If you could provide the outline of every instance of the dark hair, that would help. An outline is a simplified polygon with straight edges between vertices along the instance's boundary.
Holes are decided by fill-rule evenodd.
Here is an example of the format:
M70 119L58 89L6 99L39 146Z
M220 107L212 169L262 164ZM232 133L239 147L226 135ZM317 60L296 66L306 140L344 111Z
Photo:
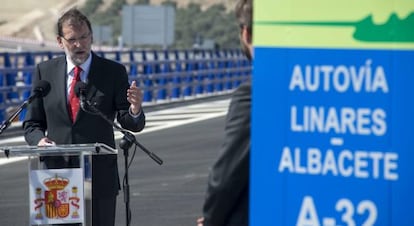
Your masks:
M250 32L251 32L253 17L253 0L239 0L239 1L236 5L235 9L235 13L240 26L246 26Z
M87 26L92 34L92 31L91 24L88 18L77 9L76 8L72 8L66 12L58 19L57 26L57 33L59 36L63 36L63 30L62 32L63 23L67 22L70 24L77 25L81 25L85 22Z

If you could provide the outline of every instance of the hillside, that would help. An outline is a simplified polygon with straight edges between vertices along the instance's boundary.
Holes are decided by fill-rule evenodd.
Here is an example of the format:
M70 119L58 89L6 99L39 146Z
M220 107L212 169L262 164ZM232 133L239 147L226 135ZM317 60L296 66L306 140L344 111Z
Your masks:
M0 10L0 36L13 37L43 41L55 42L55 31L54 31L56 20L62 12L72 7L82 7L86 0L43 0L39 1L27 0L3 0ZM201 5L203 10L215 4L223 4L229 10L233 9L237 0L176 0L177 7L185 7L190 3L196 3ZM104 3L99 7L100 10L104 10L115 0L103 0ZM158 5L165 0L150 0L151 4ZM137 0L127 0L127 4L134 4Z

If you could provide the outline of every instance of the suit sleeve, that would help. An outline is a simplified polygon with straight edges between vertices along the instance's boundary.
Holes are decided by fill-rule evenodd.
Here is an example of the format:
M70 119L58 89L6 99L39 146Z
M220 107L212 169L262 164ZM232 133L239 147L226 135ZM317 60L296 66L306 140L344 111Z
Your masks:
M249 172L250 132L250 109L251 103L250 86L241 86L233 95L226 121L225 132L225 140L220 151L219 157L213 166L209 176L205 202L203 208L203 215L205 219L205 226L216 225L224 225L228 219L232 210L236 208L239 201L246 197L241 197L248 190Z
M45 112L43 106L43 102L42 98L35 98L28 106L27 110L23 124L24 134L27 144L32 145L37 145L40 140L45 137L46 125L46 119ZM40 70L37 64L35 71L35 75L33 79L33 84L40 79ZM33 92L33 87L32 88L32 94Z

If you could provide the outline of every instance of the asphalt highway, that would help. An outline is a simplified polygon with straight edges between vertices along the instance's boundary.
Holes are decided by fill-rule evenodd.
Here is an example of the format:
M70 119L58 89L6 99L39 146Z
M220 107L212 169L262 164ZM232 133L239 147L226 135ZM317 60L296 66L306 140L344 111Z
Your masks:
M218 153L219 148L223 140L225 115L205 120L137 135L137 141L161 158L165 162L160 166L145 153L138 148L134 156L134 147L129 150L129 158L134 158L129 170L131 226L186 226L195 225L196 220L200 215L205 191L208 172ZM27 161L23 160L11 163L0 165L0 226L16 226L29 225L28 180L28 174ZM126 225L126 219L124 197L122 189L118 197L116 222L117 226ZM118 155L119 169L122 185L122 178L124 174L124 157L122 149Z

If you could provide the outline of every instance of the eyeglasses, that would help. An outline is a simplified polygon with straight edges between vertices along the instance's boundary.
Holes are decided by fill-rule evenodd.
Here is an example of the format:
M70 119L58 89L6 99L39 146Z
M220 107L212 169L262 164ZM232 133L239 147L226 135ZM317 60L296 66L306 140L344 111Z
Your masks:
M64 38L66 37L60 36L61 37L68 42L68 43L73 45L74 44L77 42L79 42L77 43L81 42L85 41L88 38L90 37L91 33L92 32L90 32L86 34L81 36L82 37L76 38L72 38L68 39Z

